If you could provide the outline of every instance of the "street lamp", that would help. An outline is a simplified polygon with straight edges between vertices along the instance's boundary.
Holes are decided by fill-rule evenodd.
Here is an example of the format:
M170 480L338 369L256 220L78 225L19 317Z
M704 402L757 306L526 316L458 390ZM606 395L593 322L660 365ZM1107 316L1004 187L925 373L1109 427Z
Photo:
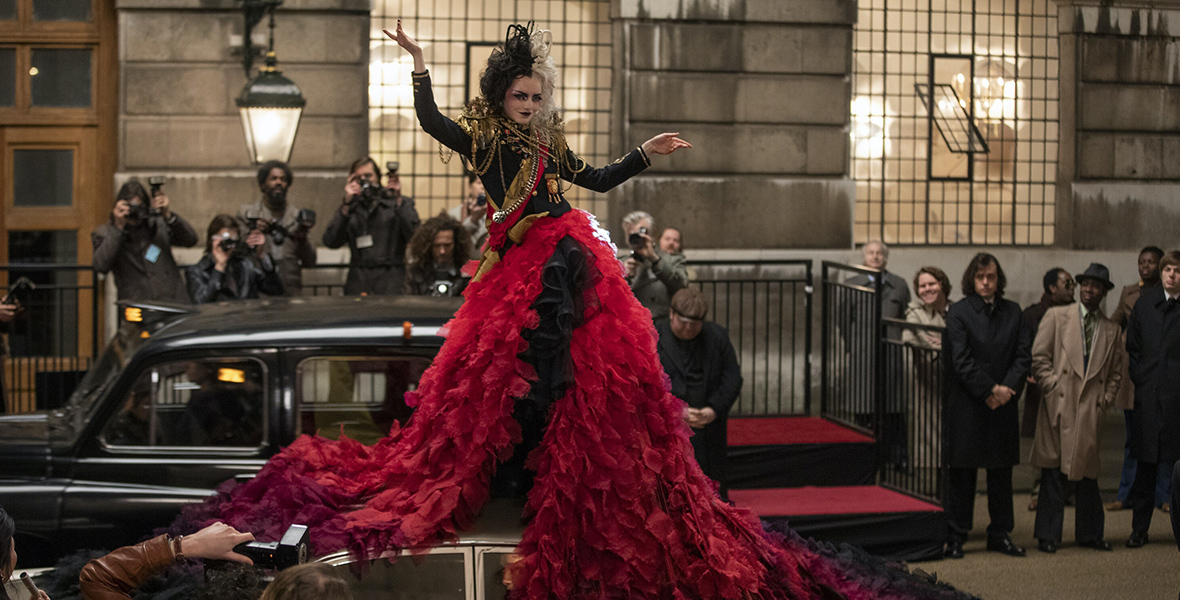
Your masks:
M269 11L269 44L265 65L259 69L259 75L245 86L236 101L243 124L248 152L253 162L258 164L271 160L288 161L291 153L305 101L297 85L279 72L274 46L274 10L282 0L247 0L244 4L246 15L246 50L245 65L248 77L253 55L249 42L251 29L261 17L261 10Z

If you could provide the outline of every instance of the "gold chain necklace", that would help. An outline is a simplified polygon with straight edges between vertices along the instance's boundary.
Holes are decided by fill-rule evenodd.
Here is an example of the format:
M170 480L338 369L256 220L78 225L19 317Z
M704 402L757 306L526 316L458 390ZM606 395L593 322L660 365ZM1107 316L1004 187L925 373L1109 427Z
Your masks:
M498 224L503 223L509 215L515 212L530 196L536 182L542 160L541 154L535 154L532 158L531 176L527 188L523 189L519 197L509 205L493 213L492 220ZM503 161L502 156L499 161L501 178L505 191L507 191L509 187L503 171Z

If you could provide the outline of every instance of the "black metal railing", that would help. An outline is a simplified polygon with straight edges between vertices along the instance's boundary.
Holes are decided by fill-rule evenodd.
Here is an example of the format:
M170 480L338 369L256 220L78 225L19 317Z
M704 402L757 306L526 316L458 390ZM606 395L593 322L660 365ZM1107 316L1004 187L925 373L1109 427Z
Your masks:
M881 317L881 280L878 270L826 262L822 266L823 298L821 344L821 415L864 431L877 440L878 479L881 484L937 504L942 504L945 469L942 438L943 382L940 327Z
M937 503L942 502L945 471L942 437L943 381L941 342L943 327L913 323L894 319L884 319L884 325L901 332L901 339L882 338L882 364L884 368L884 396L883 400L880 479L883 484Z
M727 328L738 357L744 382L741 394L730 414L744 416L767 416L809 414L811 407L812 262L808 260L766 260L747 262L705 260L689 262L689 267L694 273L693 284L699 286L710 304L712 320Z
M0 265L0 282L6 289L21 277L27 277L37 287L14 294L21 307L14 320L6 325L9 352L3 364L4 405L8 413L26 412L58 406L70 395L100 350L98 278L90 266L34 264Z
M822 267L821 392L821 415L879 438L878 408L879 370L874 367L879 356L880 318L880 277L868 278L879 274L877 270L824 261Z

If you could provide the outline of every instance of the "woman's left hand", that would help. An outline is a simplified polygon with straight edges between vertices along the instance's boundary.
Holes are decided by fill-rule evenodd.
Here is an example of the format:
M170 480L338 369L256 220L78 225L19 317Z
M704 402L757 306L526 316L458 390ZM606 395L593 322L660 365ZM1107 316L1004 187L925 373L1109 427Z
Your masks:
M693 148L690 143L678 137L679 133L663 133L658 135L643 143L642 148L645 153L650 154L654 153L664 155L670 154L676 150L682 148Z

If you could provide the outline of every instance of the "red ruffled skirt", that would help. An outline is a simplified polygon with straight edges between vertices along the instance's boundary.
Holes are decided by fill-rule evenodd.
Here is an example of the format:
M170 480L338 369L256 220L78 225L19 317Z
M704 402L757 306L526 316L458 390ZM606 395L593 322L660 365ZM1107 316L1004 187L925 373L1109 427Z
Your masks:
M564 395L552 404L543 438L527 463L537 474L525 508L528 521L518 552L522 557L512 597L532 599L610 598L647 599L854 598L927 597L876 572L870 573L792 534L766 533L756 515L723 502L695 462L679 400L672 396L656 352L656 336L648 311L638 303L626 283L614 249L588 213L574 211L557 218L538 219L522 244L465 291L466 301L446 328L448 340L407 401L418 406L408 425L369 447L352 440L304 436L272 459L252 481L228 490L188 514L190 521L220 520L276 540L290 523L309 523L317 554L347 548L361 556L388 549L427 545L456 538L456 531L470 527L485 501L496 466L511 455L523 432L513 417L514 401L527 395L537 375L521 356L529 344L521 333L539 326L533 303L542 289L541 271L563 237L573 237L602 271L590 290L597 298L597 313L573 330L569 352L573 373ZM948 589L931 587L929 597L947 597Z

